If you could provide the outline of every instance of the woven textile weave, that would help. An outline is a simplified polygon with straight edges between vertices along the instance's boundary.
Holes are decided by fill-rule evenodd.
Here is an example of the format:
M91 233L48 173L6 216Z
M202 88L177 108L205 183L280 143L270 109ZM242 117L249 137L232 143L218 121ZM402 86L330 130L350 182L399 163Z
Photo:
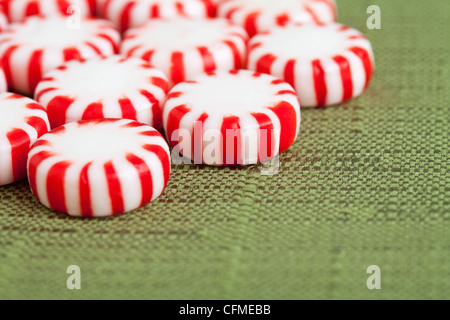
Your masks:
M362 97L340 106L317 110L304 110L300 137L294 146L281 156L279 173L272 176L261 176L261 166L238 168L215 168L199 166L175 166L166 192L155 202L130 214L104 220L73 219L46 209L35 200L25 181L0 188L0 299L41 299L441 299L450 298L450 196L448 147L450 82L449 77L449 1L339 0L338 4L340 21L364 32L373 43L377 68L373 83ZM383 289L371 291L366 288L367 268L373 264L381 267ZM66 286L68 265L79 265L82 273L82 290L69 291ZM373 4L381 7L381 30L369 30L366 25L368 6Z

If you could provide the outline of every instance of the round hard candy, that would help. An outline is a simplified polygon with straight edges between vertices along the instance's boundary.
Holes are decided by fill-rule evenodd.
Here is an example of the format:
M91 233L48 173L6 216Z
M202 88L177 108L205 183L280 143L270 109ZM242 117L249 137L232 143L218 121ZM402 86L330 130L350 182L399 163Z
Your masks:
M149 125L159 130L162 126L162 110L169 87L167 78L163 72L153 68L145 61L138 58L115 55L110 57L94 58L83 61L71 61L46 74L35 90L35 99L46 108L52 128L55 128L66 123L82 120L91 120L107 118L123 118L135 120Z
M32 17L23 22L12 24L6 31L0 34L0 55L7 78L12 91L18 92L28 95L32 95L37 84L42 79L43 74L70 60L77 60L86 59L98 56L108 56L116 53L120 39L120 34L113 27L110 22L88 18L81 19L78 27L72 26L67 18L57 17L48 18Z
M273 29L275 27L301 23L309 23L324 24L336 21L336 5L334 0L225 0L218 3L218 15L227 18L236 24L245 27L250 36Z
M169 94L163 113L163 121L168 140L177 152L196 163L221 166L230 165L247 165L268 161L287 149L295 142L300 129L300 106L294 89L287 83L269 75L244 70L236 71L209 73L197 76L193 80L176 85Z
M6 185L26 178L26 165L28 153L32 144L41 136L49 130L49 122L44 108L33 100L13 93L0 93L0 185Z
M0 32L4 31L7 27L9 22L7 17L4 11L4 10L0 4Z
M208 0L121 0L99 0L98 7L99 14L103 17L114 22L117 27L122 31L126 31L127 29L136 27L152 19L165 18L163 19L178 18L203 18L214 17L216 13L216 6L212 1Z
M0 0L0 7L3 7L5 12L10 20L10 21L17 22L22 21L31 16L49 17L54 16L66 16L74 14L81 16L92 16L95 12L95 0L38 0L40 1L32 0Z
M42 204L53 210L74 216L91 217L104 217L121 214L143 206L155 199L162 193L168 182L170 174L170 156L168 146L161 134L151 127L131 120L123 119L106 119L75 122L61 126L40 138L31 149L28 160L28 176L32 192Z
M338 104L360 95L368 86L374 71L374 58L371 45L368 39L358 31L343 25L334 23L323 26L312 25L296 26L291 26L275 29L265 34L255 36L249 43L248 68L259 72L268 73L285 80L295 88L298 94L302 107L321 107Z
M201 73L222 70L240 69L243 65L245 60L247 36L245 31L240 27L232 25L225 19L204 20L194 19L180 19L167 20L153 20L138 28L130 30L126 33L121 49L122 54L140 57L147 61L164 72L169 78L172 85L189 79Z

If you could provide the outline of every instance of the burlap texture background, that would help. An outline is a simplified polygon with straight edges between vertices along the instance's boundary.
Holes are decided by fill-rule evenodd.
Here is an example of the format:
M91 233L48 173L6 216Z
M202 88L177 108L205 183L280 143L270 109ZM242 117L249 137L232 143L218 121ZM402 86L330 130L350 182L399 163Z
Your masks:
M135 212L117 218L102 220L73 219L50 211L38 204L24 182L0 188L0 298L43 299L393 299L429 299L450 298L450 227L448 151L449 113L449 30L450 2L442 0L428 1L370 1L338 0L340 21L363 31L373 43L377 64L376 74L368 91L360 98L327 110L304 110L301 134L295 146L281 156L281 171L275 176L261 176L259 167L237 168L213 168L193 166L174 166L171 180L166 192L157 201ZM82 291L69 291L66 287L66 267L72 264L80 265L82 272ZM382 291L369 291L366 287L366 268L371 265L380 265L382 272ZM372 4L378 4L382 11L382 30L368 30L366 8Z

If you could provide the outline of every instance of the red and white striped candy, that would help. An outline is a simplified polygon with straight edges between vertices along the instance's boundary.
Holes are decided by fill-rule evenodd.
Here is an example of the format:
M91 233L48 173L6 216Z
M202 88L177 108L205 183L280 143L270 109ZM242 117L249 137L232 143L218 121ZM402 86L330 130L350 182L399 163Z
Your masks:
M0 4L0 32L4 31L7 28L8 24L8 19L3 9Z
M374 70L374 59L371 44L359 31L339 24L335 23L324 26L310 25L288 27L275 29L268 33L256 36L250 41L249 46L248 68L259 72L268 73L283 79L292 85L297 91L302 107L320 107L338 104L362 94L369 84Z
M7 91L8 87L6 76L0 62L0 93L5 92Z
M172 20L153 20L142 26L128 31L122 44L121 51L124 55L141 57L168 75L170 83L175 84L189 79L201 73L219 70L241 69L245 60L247 36L245 31L240 27L232 25L225 19L206 20L190 19L174 19Z
M95 58L84 61L71 61L46 74L44 78L38 85L35 92L35 99L45 107L48 113L52 129L66 123L81 120L91 120L107 118L123 118L135 120L149 125L158 129L162 129L162 110L169 88L167 77L160 70L152 68L148 63L141 59L133 57L128 58L118 55L102 58Z
M49 131L49 122L44 108L33 100L13 93L0 93L0 185L6 185L26 178L26 166L28 153L32 144L41 136Z
M120 39L120 35L108 21L86 18L82 19L78 28L71 28L67 18L57 17L47 18L31 17L24 22L13 24L4 32L0 34L0 56L11 90L16 92L20 92L26 95L32 95L37 84L45 73L70 60L81 59L86 59L97 56L108 56L116 53Z
M324 24L336 21L336 5L334 0L225 0L218 3L218 16L225 17L238 25L244 26L251 37L258 33L269 31L275 27L284 26L291 24L308 23Z
M95 0L0 0L0 6L3 6L5 12L12 22L17 22L22 21L28 17L33 16L49 17L50 16L67 16L75 13L81 16L92 16L95 12Z
M170 174L170 156L168 146L161 134L151 127L131 120L123 119L104 119L69 123L56 129L41 137L30 150L28 162L28 173L31 190L41 203L53 210L74 216L91 217L103 217L121 214L143 206L155 199L162 193L168 182Z
M101 16L113 22L120 30L125 31L130 28L136 27L146 22L151 19L158 18L203 18L214 17L216 13L214 4L209 0L123 0L101 0L98 5L98 11Z
M163 120L168 139L174 148L184 156L196 162L211 165L241 165L254 164L268 160L287 149L295 142L300 126L300 107L296 94L290 85L272 76L244 70L236 71L209 73L198 76L191 81L178 84L170 92L163 113Z

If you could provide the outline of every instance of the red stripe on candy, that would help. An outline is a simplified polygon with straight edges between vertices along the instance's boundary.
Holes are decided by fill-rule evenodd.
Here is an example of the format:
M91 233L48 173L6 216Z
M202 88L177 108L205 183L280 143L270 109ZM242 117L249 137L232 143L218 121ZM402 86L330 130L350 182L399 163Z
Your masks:
M63 15L69 15L68 8L69 8L71 4L67 1L62 0L58 0L56 4L60 13Z
M120 27L122 32L128 29L130 24L129 23L130 21L131 11L136 4L136 2L132 1L133 2L128 2L123 9L120 19Z
M327 92L327 88L325 80L325 72L320 61L321 60L316 60L312 61L312 66L314 82L315 92L317 101L317 105L320 107L324 106L326 102Z
M181 105L171 110L168 116L166 134L167 132L167 139L171 145L172 147L176 147L180 141L179 140L179 135L174 132L179 129L180 129L180 125L181 119L191 110L185 105Z
M84 217L91 217L93 216L93 212L91 202L91 190L88 172L90 167L92 163L88 163L88 164L84 166L80 173L79 184L80 205L83 218Z
M7 79L7 81L10 85L11 86L13 82L12 78L11 67L11 58L12 54L20 47L17 45L16 45L8 48L4 53L1 60L2 62L3 69Z
M112 0L105 0L105 1L102 8L99 9L101 9L99 13L101 17L106 17L108 12L109 11Z
M93 50L96 54L101 55L102 55L102 51L94 44L91 42L85 42L85 44Z
M160 17L159 8L159 4L154 4L153 6L152 4L150 15L151 18L158 18Z
M259 17L260 13L258 12L253 12L248 15L245 20L244 25L250 37L254 36L257 32L257 18Z
M212 1L210 0L203 0L201 1L205 4L207 17L211 17L210 18L216 17L217 13L216 7Z
M284 95L288 94L296 96L297 95L294 91L290 90L282 90L278 92L277 91L277 95Z
M158 100L154 97L154 95L149 92L145 90L141 90L140 93L148 99L152 106L153 124L154 129L158 129L162 128L162 116L161 107Z
M64 126L61 126L57 127L58 128L52 130L51 132L54 134L61 134L65 132L66 130Z
M274 55L270 54L266 54L258 60L256 67L256 71L260 72L261 73L265 73L270 74L272 66L276 59L276 58Z
M225 18L229 20L231 20L232 16L240 9L239 7L235 7L231 9L226 13Z
M136 110L135 109L130 99L126 98L119 100L119 104L121 109L122 114L122 118L137 120Z
M27 17L31 16L38 15L40 14L39 1L32 1L30 2L29 2L25 9L25 16Z
M184 16L186 15L185 10L183 3L179 2L176 2L175 5L177 12L180 16Z
M281 153L288 149L295 141L296 137L297 129L297 116L294 107L290 104L286 102L280 102L277 106L268 109L273 111L279 119L281 127L280 146L279 152Z
M7 138L11 146L11 159L13 175L14 181L18 181L26 177L26 169L27 158L31 142L28 134L24 130L20 129L14 129L7 134Z
M47 140L39 139L41 140L37 140L33 145L32 148L36 148L40 146L52 146L52 144Z
M44 107L37 103L31 102L30 104L29 102L26 106L27 109L34 110L46 111Z
M273 158L276 152L275 147L275 139L274 126L269 116L263 113L252 113L252 116L255 118L259 125L259 148L258 161L264 162Z
M169 181L170 177L170 169L171 171L170 163L170 159L165 149L158 145L144 145L143 148L150 152L154 153L159 159L161 163L163 169L164 181L164 188L166 187Z
M304 7L306 12L307 11L310 15L314 22L315 23L318 25L323 25L323 23L322 23L317 15L309 6L305 5Z
M183 53L181 52L175 52L172 54L171 61L171 68L170 72L172 81L176 84L177 83L183 82L185 79L185 68L183 58Z
M192 134L192 156L195 164L202 164L203 162L203 127L204 123L207 119L209 117L207 113L203 113L194 123Z
M137 45L133 47L126 53L126 57L128 57L128 58L133 56L136 51L142 47L142 45ZM144 60L149 61L147 60L142 57L140 57Z
M104 165L104 168L107 180L109 194L110 196L113 214L114 215L122 214L125 210L122 190L121 183L113 164L111 160Z
M47 93L52 91L57 90L57 88L51 87L52 88L47 88L43 90L38 92L35 97L36 101L39 101L42 96Z
M358 47L353 47L349 49L349 50L359 57L363 64L365 70L366 78L365 88L367 88L370 82L373 72L373 67L371 59L369 52L365 49Z
M295 88L296 83L295 82L295 68L296 60L294 59L288 61L285 67L284 74L284 80L288 83Z
M341 78L343 87L343 96L342 100L345 101L352 98L353 96L353 84L351 71L351 67L349 61L344 57L339 55L334 57L333 58L333 59L338 65L340 69Z
M33 193L40 202L40 198L37 191L37 187L36 183L37 179L36 173L37 175L37 169L41 163L49 158L54 156L54 154L48 151L41 151L32 156L29 161L29 166L28 173L30 186Z
M155 51L154 50L150 50L143 54L141 58L146 61L150 63L153 55ZM129 56L133 55L131 50ZM137 50L139 47L136 48L136 49Z
M92 16L95 16L96 14L97 9L96 6L96 0L88 0L90 11Z
M68 97L61 96L57 96L50 101L47 106L47 111L49 115L50 124L52 128L55 128L62 125L66 123L66 114L68 109L72 104L75 100Z
M0 3L0 4L3 8L4 13L8 16L10 16L10 0L2 0Z
M221 134L222 156L223 165L234 165L243 164L242 145L242 141L241 130L239 122L240 121L239 117L235 116L228 116L224 117L221 129Z
M127 128L139 128L147 125L145 125L145 124L137 122L138 121L132 121L134 122L130 122L123 125L120 127ZM114 121L112 118L111 121Z
M141 207L148 203L152 200L153 196L153 182L151 172L146 162L140 158L133 154L129 153L126 157L127 161L133 165L137 171L140 179L141 188L142 192L142 197L140 205Z
M225 40L224 43L231 49L234 59L234 68L237 70L242 68L243 64L242 57L241 59L241 54L239 51L239 50L234 42L227 40Z
M71 162L67 161L63 161L55 164L50 169L48 173L46 185L48 199L50 207L54 210L60 212L67 212L67 208L65 198L65 174L67 170L71 165Z
M117 44L109 35L105 34L97 34L97 36L104 39L110 43L112 50L113 48L114 53L118 53L118 46Z
M44 134L48 131L47 124L42 118L33 116L26 119L26 123L31 126L36 130L38 138Z
M88 106L84 112L82 116L82 120L94 120L103 119L104 117L103 111L103 107L102 103L98 102L97 103L93 103Z
M151 79L151 83L156 86L160 88L164 91L165 94L167 94L169 90L169 86L168 82L164 79L156 77L152 77Z
M286 14L282 14L276 17L276 22L278 26L285 26L289 23L290 19L289 14L285 13Z
M167 100L177 98L183 95L183 92L170 92L167 97Z
M30 58L28 69L28 84L31 91L32 92L33 92L42 77L42 62L43 50L37 50L32 53L32 54Z
M149 131L141 132L138 134L150 137L161 137L161 135L158 131L154 130L153 131Z
M71 48L66 48L63 52L64 61L67 62L67 61L76 60L81 60L83 59L82 55L77 48L73 47L69 47Z
M213 55L212 54L207 47L198 47L197 49L199 52L203 61L204 68L204 72L210 72L216 70L216 66Z

